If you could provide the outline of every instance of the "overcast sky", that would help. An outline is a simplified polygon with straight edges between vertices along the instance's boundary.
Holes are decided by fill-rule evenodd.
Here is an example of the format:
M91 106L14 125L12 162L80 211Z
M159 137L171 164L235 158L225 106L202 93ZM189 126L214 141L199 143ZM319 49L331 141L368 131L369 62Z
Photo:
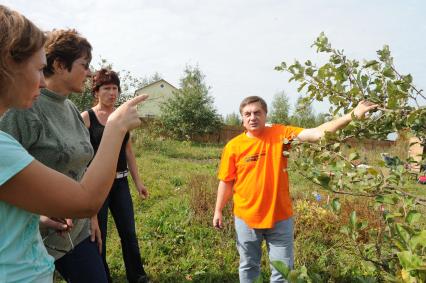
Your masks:
M255 0L235 0L199 1L193 0L157 1L67 0L39 0L35 1L13 0L0 2L22 13L46 31L55 28L75 28L89 40L93 47L93 63L96 67L101 56L113 64L116 70L129 70L134 76L143 77L158 72L169 82L178 87L185 65L198 65L205 75L217 108L222 115L238 111L239 102L248 95L261 95L269 104L277 91L285 90L293 103L297 99L296 86L288 81L288 76L273 70L281 61L291 62L295 59L319 61L319 57L310 46L321 31L325 32L334 46L344 50L349 56L359 59L376 57L376 51L386 44L390 45L397 68L403 73L412 73L416 87L426 88L426 1L403 0L359 1ZM326 105L316 105L317 112L327 112Z

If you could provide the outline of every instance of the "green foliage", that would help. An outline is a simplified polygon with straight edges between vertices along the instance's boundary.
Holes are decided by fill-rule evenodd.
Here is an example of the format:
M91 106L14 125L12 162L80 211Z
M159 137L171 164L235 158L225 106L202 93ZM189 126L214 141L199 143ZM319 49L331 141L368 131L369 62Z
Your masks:
M271 123L278 124L283 124L288 125L290 121L289 114L290 110L290 106L288 97L284 91L275 94L273 99L269 116Z
M290 268L284 263L280 261L273 261L271 264L278 270L289 283L317 283L323 282L321 276L315 273L309 272L305 266L303 266L296 270L290 270Z
M216 132L221 128L221 120L214 106L214 98L209 94L209 90L204 81L204 76L198 67L187 66L184 71L184 75L181 79L180 84L180 90L174 93L172 97L165 102L161 107L161 114L160 119L165 130L168 134L180 140L190 139L197 135Z
M306 101L303 97L299 97L294 108L296 109L291 117L291 124L297 126L305 128L311 128L316 126L316 116L312 107L310 104L305 102Z
M242 123L241 116L238 114L234 112L230 114L227 114L224 120L224 124L234 126L240 126Z
M326 36L322 33L313 44L318 52L328 54L328 62L321 66L317 66L309 60L302 64L298 60L290 65L284 62L276 70L289 72L291 76L290 80L299 84L299 90L306 93L298 100L302 104L309 105L313 100L322 101L326 99L331 103L330 112L335 116L349 112L361 101L366 99L379 105L376 112L371 115L370 119L361 120L355 119L346 128L334 134L328 133L319 144L294 143L293 147L296 159L294 163L301 174L328 192L375 200L375 207L383 210L382 215L373 220L382 224L370 228L368 221L361 219L355 210L348 215L349 221L339 230L356 244L359 256L364 260L373 264L376 270L376 278L380 281L405 282L425 282L426 275L425 225L418 222L420 218L419 209L426 205L426 198L420 195L407 192L412 176L408 165L413 164L413 160L405 158L395 158L392 163L386 164L381 162L367 166L359 166L361 153L354 151L344 151L342 147L347 139L352 137L376 139L384 138L390 133L408 129L412 135L417 137L424 143L426 135L426 107L419 105L419 100L426 98L413 85L411 75L402 75L395 69L389 48L385 46L377 52L378 60L367 60L362 62L348 58L343 51L332 48ZM334 200L330 206L334 211L339 212L339 202ZM301 267L298 274L305 274ZM373 243L367 240L374 239Z
M342 219L350 215L352 208L366 207L359 215L371 217L374 212L370 212L366 202L364 201L359 204L353 200L346 200L338 201L339 205L339 215L336 215L328 209L332 203L327 203L327 198L323 193L323 199L319 202L312 197L312 193L309 193L309 195L296 200L293 207L295 215L295 265L296 269L305 266L308 270L310 274L317 274L323 281L314 280L313 282L336 282L349 281L355 275L374 276L374 272L368 264L359 257L356 256L356 245L352 244L351 240L337 232L346 224ZM307 192L312 192L312 186L313 185L298 183L292 183L293 187L292 190L299 190L302 185Z
M315 127L324 123L327 119L327 115L321 113L316 115L309 102L306 102L306 99L299 97L294 107L294 110L292 116L290 113L291 106L290 106L288 97L284 91L282 91L274 95L271 107L270 114L267 116L270 118L270 122L276 124L293 125L305 128L310 128Z
M76 105L76 106L80 112L86 111L86 110L90 109L93 105L93 98L91 94L91 81L87 80L85 83L83 92L81 93L73 93L67 97Z
M152 75L147 77L144 77L138 80L137 83L136 88L141 88L146 86L150 84L158 81L163 79L163 77L160 73L156 72Z
M315 121L315 125L318 126L330 120L328 119L330 118L328 114L322 113L318 113L320 114L316 115Z

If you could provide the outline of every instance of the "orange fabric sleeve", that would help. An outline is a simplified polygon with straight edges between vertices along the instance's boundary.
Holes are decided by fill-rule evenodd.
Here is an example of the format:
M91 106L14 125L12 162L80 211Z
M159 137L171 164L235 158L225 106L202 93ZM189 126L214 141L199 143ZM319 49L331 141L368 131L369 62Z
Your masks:
M231 145L227 144L224 149L222 153L220 165L218 173L218 179L226 182L235 180L236 176L236 172L235 155L230 149Z

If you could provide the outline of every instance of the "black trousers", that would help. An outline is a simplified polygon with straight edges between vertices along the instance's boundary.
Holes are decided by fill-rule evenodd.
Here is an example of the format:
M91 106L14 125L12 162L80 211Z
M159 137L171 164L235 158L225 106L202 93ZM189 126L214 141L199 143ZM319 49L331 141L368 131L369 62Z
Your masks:
M116 179L106 200L98 214L98 219L99 225L102 235L103 246L102 249L102 256L109 282L111 282L110 272L106 260L106 242L107 234L108 208L111 212L120 238L127 279L130 283L137 282L146 276L143 266L139 249L138 241L136 236L134 214L133 205L130 193L127 177Z

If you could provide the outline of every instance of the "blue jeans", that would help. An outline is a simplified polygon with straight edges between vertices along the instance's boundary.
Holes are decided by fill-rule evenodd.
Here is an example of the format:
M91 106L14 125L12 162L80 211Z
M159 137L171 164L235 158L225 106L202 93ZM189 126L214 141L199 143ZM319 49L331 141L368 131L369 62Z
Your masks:
M282 261L291 268L293 267L294 258L293 243L293 218L277 222L273 228L267 229L254 229L249 227L242 219L235 217L235 225L237 237L237 247L240 257L239 274L240 282L245 283L254 282L257 277L260 276L260 270L262 253L261 246L264 239L266 241L270 262L279 260ZM287 282L277 270L271 265L271 282Z
M57 270L68 283L91 283L95 282L106 283L107 279L102 259L99 253L96 242L91 242L89 237L75 246L75 248L59 259L55 261L55 266Z
M127 279L130 283L135 282L146 276L143 266L139 249L138 241L136 236L134 216L133 205L131 197L127 177L115 179L110 192L106 200L98 214L98 221L102 236L102 240L103 244L102 249L102 256L109 282L112 282L108 265L106 261L106 241L107 235L108 207L111 212L120 238Z

